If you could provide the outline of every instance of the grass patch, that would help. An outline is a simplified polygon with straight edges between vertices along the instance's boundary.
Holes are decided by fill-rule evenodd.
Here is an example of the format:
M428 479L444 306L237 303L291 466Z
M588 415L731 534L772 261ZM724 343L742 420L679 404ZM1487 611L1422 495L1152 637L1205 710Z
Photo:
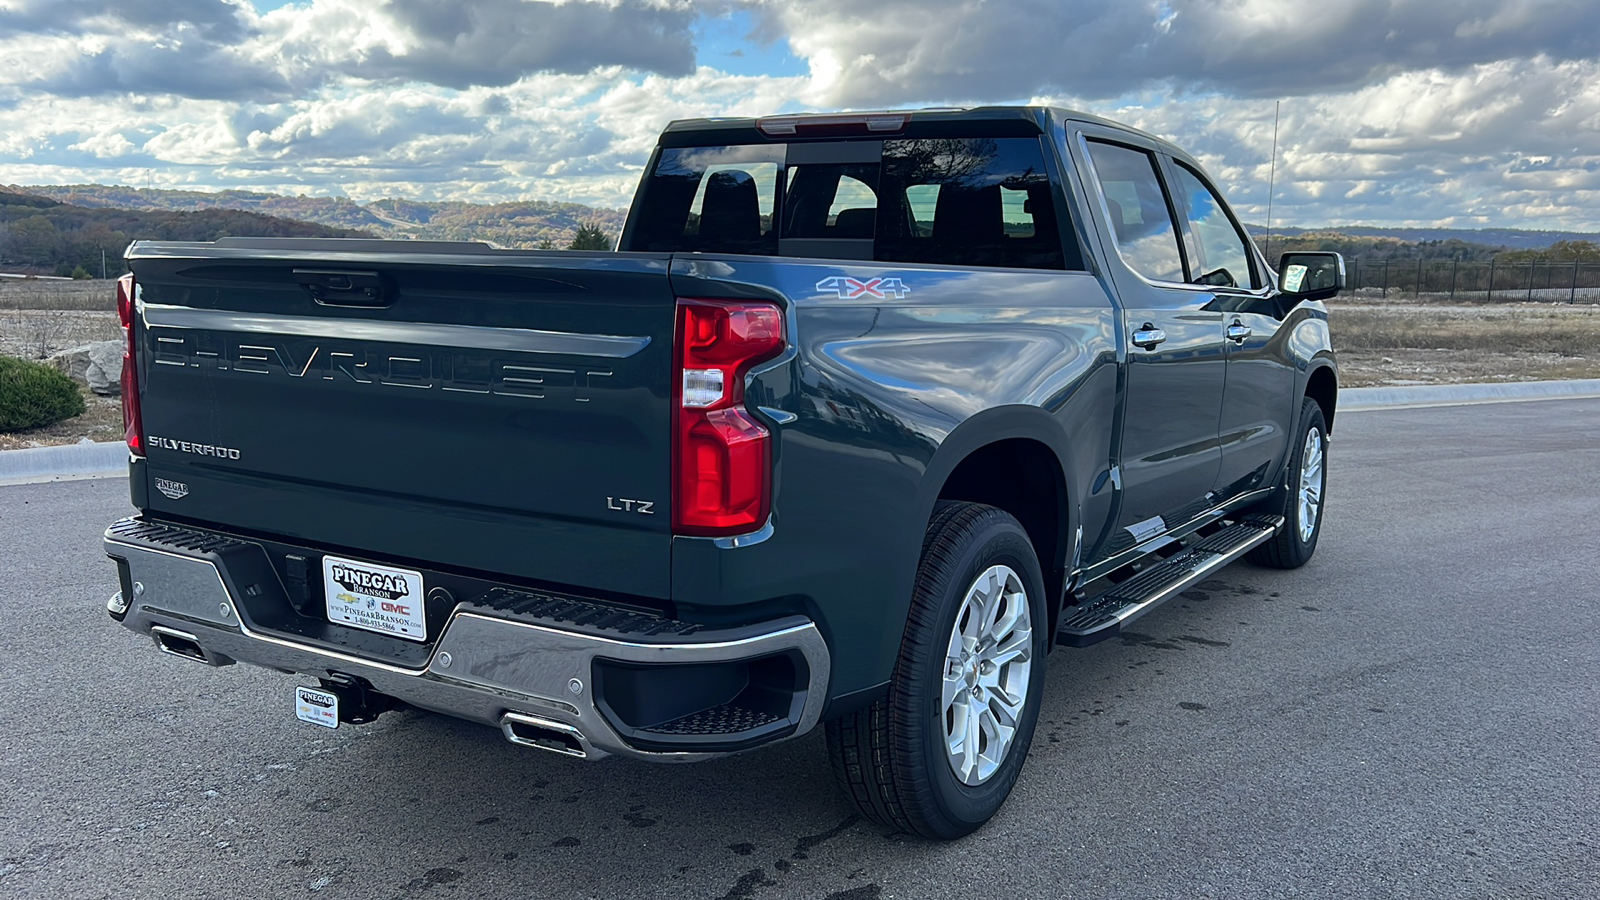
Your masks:
M1579 358L1594 354L1600 343L1600 310L1590 307L1529 306L1486 307L1474 310L1407 309L1401 308L1341 307L1330 310L1330 330L1335 351L1375 351L1409 349L1479 351L1512 354L1540 353Z
M9 281L0 281L0 310L50 310L115 311L115 282L111 280L57 281Z

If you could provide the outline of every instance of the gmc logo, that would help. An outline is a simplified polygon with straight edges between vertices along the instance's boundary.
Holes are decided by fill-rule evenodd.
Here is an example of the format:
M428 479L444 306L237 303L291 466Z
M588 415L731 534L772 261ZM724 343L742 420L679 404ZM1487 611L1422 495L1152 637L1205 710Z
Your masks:
M405 616L409 616L411 612L409 606L386 601L381 603L381 608L383 612L393 613Z
M416 389L438 389L456 392L589 402L594 391L615 373L611 370L516 364L475 351L447 351L431 353L407 347L402 356L349 344L327 345L311 342L289 342L254 337L245 339L219 333L151 326L154 343L153 364L205 372L234 372L249 376L285 376L310 382L334 382Z

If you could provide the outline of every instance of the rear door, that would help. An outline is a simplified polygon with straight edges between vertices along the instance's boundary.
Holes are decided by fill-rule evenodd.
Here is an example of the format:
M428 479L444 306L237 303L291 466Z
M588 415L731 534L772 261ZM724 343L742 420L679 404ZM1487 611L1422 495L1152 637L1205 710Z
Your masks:
M665 256L451 251L380 247L224 242L218 245L142 245L132 263L140 288L142 385L151 510L342 552L659 597L669 593L670 383L674 309Z
M1121 442L1122 501L1118 524L1122 531L1105 550L1108 554L1156 536L1188 520L1207 506L1219 472L1218 424L1226 371L1222 314L1210 306L1215 294L1204 286L1187 283L1186 261L1174 212L1155 149L1122 132L1086 129L1085 139L1076 149L1086 154L1093 177L1086 180L1099 195L1096 213L1106 221L1103 255L1123 306L1123 326L1128 339L1124 418Z

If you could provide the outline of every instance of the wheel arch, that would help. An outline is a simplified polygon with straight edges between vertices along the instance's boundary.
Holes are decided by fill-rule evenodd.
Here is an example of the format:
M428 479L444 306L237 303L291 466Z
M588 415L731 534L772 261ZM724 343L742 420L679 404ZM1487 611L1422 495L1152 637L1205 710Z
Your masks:
M1317 402L1322 411L1327 429L1331 434L1337 402L1338 385L1336 369L1332 363L1324 359L1318 364L1314 364L1308 373L1304 396Z
M1020 521L1035 549L1045 581L1047 607L1053 629L1065 584L1065 574L1075 536L1070 528L1077 518L1073 503L1075 496L1067 482L1066 473L1072 471L1064 434L1054 418L1037 407L1006 407L986 411L967 420L943 441L924 474L919 512L923 522L930 521L938 501L958 499L1002 508Z

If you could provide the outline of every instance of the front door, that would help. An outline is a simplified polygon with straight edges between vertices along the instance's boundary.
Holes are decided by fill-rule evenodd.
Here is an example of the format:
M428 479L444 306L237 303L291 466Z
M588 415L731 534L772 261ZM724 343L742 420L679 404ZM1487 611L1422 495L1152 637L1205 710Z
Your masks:
M1192 270L1217 291L1210 308L1223 315L1227 370L1219 430L1221 465L1216 491L1221 500L1266 487L1283 463L1289 442L1287 430L1296 424L1295 370L1279 300L1267 286L1259 262L1221 196L1198 171L1182 161L1173 161L1169 171L1188 239L1187 248Z

